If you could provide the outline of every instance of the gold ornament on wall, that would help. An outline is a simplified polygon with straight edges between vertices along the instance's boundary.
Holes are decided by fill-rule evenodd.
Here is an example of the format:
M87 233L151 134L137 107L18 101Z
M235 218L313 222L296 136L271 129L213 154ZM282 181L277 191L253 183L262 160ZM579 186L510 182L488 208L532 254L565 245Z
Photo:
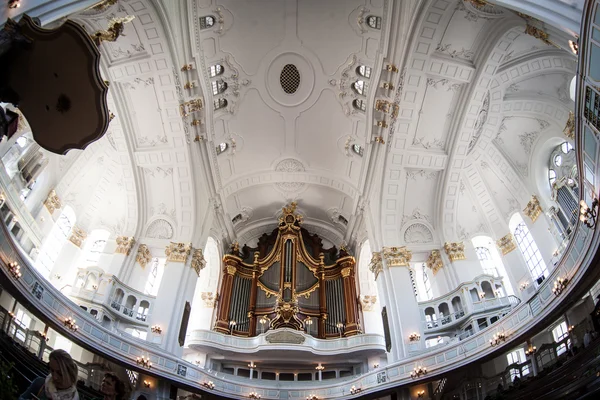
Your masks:
M203 254L202 249L195 249L192 256L191 267L195 270L199 277L200 275L200 271L205 268L206 264L206 260L204 258Z
M434 275L435 276L439 270L443 269L443 262L441 256L441 254L439 250L432 250L431 254L430 255L427 260L427 265L432 271Z
M215 304L216 298L215 294L211 292L201 292L201 299L203 300L205 308L214 308Z
M125 28L125 24L130 22L136 17L129 15L124 17L118 17L112 18L109 22L109 27L105 30L99 30L90 35L90 36L94 43L98 46L103 42L115 42L123 33Z
M61 202L54 189L52 189L49 193L44 203L45 206L51 215L56 209L60 209L62 206Z
M467 2L477 9L480 9L489 4L484 0L464 0Z
M80 228L79 228L75 226L72 230L69 239L72 243L81 248L81 246L83 242L87 237L87 233Z
M117 246L115 253L129 255L131 249L135 243L135 241L134 237L121 236L117 236L116 240Z
M444 249L451 261L465 260L466 258L464 251L464 242L446 242L444 245Z
M383 247L383 255L386 261L387 267L402 266L408 266L412 258L412 252L404 246L400 247Z
M379 274L379 273L383 271L383 268L381 252L373 252L372 254L372 258L369 265L369 269L375 276L375 280L376 280Z
M165 253L167 256L167 262L181 262L185 263L191 251L191 244L177 243L171 242L169 246L165 249Z
M141 266L143 269L149 263L152 257L149 248L144 244L140 244L136 257L136 262L138 262Z
M571 110L569 113L569 117L564 128L563 133L566 137L572 140L576 139L575 138L575 115Z
M360 301L362 309L362 311L372 311L374 310L374 306L377 301L377 296L373 295L366 295L364 296L360 296Z
M546 44L551 46L558 47L556 44L549 40L549 35L542 29L536 27L528 23L526 27L525 33L540 40Z
M528 203L524 210L525 215L526 215L531 218L532 222L535 222L541 213L543 212L538 199L534 194L531 199Z
M195 99L184 103L180 104L180 113L182 117L186 117L190 114L196 112L201 111L203 107L203 104L202 99Z
M509 232L508 234L496 241L496 243L498 247L501 251L503 255L505 255L512 251L516 248L516 243L515 243L513 235Z

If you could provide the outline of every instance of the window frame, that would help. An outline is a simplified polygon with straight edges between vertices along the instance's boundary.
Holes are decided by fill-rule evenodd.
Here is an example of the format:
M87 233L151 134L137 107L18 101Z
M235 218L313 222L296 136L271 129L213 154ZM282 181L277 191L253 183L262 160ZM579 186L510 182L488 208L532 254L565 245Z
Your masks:
M485 275L490 275L496 277L500 276L494 259L491 253L490 249L484 246L475 247L475 251L483 271Z
M366 79L370 79L372 72L372 68L368 66L364 65L359 65L356 70L357 75L358 75Z
M223 79L219 79L211 82L213 96L216 96L226 91L228 87L227 82L226 83Z
M214 64L209 67L209 76L210 78L214 78L224 73L224 67L220 64Z
M216 18L212 15L207 15L199 18L199 22L200 30L204 30L212 28L215 24L216 22ZM209 24L209 21L213 21L211 22Z
M381 30L382 21L382 17L377 16L373 15L369 15L365 20L367 25L368 26L373 29L380 30Z
M353 107L357 110L362 112L366 112L366 101L365 101L361 99L354 99L352 103Z
M219 109L224 109L228 104L227 99L226 99L222 97L220 98L214 99L213 103L214 109L214 111L221 110Z
M543 275L545 279L550 275L546 264L532 235L524 221L521 220L514 230L513 235L528 268L530 275L535 282Z

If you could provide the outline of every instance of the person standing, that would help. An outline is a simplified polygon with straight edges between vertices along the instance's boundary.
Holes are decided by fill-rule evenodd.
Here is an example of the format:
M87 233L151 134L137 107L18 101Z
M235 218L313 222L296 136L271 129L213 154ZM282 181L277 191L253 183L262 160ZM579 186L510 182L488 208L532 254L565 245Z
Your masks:
M124 400L125 392L125 385L115 374L111 372L106 372L101 384L100 391L104 396L102 400Z
M39 377L32 381L29 387L19 398L19 400L28 400L36 398L42 400L79 400L79 395L76 386L78 371L76 364L68 353L60 348L51 352L49 356L49 365L50 373L45 377Z

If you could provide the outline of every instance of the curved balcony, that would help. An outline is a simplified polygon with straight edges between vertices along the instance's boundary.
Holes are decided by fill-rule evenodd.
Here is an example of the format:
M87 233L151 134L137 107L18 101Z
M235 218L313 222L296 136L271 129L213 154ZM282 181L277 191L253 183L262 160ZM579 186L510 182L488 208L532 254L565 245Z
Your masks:
M323 340L295 330L285 328L266 332L255 337L247 338L227 335L213 331L201 330L196 330L191 333L186 342L192 349L207 353L254 354L258 356L268 352L271 360L276 352L284 349L286 353L280 352L282 361L292 358L298 360L314 360L313 355L319 355L321 360L325 363L327 358L338 359L340 354L346 357L365 357L386 353L384 336L373 334L364 334L344 338Z
M150 296L123 283L117 278L113 276L109 288L107 297L104 303L112 315L129 323L147 325L147 321L152 312L153 306L156 300L156 296Z

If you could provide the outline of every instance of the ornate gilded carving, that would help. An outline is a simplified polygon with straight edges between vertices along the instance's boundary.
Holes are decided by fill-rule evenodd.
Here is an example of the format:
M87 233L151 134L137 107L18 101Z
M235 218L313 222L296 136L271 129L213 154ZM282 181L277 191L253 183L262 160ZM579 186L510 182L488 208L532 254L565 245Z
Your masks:
M214 308L216 297L214 293L210 292L202 292L201 295L201 299L202 299L204 303L204 307L209 308Z
M465 260L466 259L464 251L464 242L446 242L444 245L444 249L451 261Z
M375 110L380 111L385 113L389 113L390 109L390 104L388 101L384 100L378 99L375 104Z
M92 9L96 11L101 12L105 10L111 6L117 3L118 0L104 0L99 3L93 6Z
M516 244L514 240L513 236L510 232L508 234L497 240L496 243L498 247L501 251L503 255L505 255L512 251L516 248Z
M275 332L268 334L265 339L268 342L272 344L278 343L291 344L300 344L304 343L305 339L301 334L288 331L275 331Z
M474 7L478 9L480 9L487 5L488 4L487 1L483 0L464 0L469 3Z
M87 233L80 228L75 226L72 229L71 234L69 238L69 242L70 241L77 246L80 247L87 236Z
M351 273L351 269L350 267L346 267L341 270L341 274L343 278L349 277Z
M373 295L366 295L360 297L360 301L361 305L363 311L372 311L374 310L374 306L377 301L377 296Z
M271 325L272 329L282 328L286 327L298 330L303 326L303 322L299 319L297 315L299 310L295 302L284 302L280 296L278 296L277 306L275 310L277 316L272 320Z
M235 275L237 270L235 266L229 265L226 266L226 271L228 275Z
M191 251L191 244L177 243L171 242L169 246L165 249L165 253L167 256L167 262L181 262L185 263Z
M427 260L427 265L432 271L434 275L435 276L439 270L443 269L443 263L440 251L438 250L432 250L431 254L430 255Z
M109 21L109 25L107 30L99 30L92 34L90 36L95 44L98 46L104 41L112 42L116 41L119 36L122 35L125 27L125 23L131 22L136 16L129 15L125 17L114 18Z
M296 213L297 203L292 201L289 206L284 206L282 209L283 213L279 218L279 223L280 229L287 227L291 227L293 225L301 225L303 221L303 217Z
M381 252L373 252L372 254L372 258L369 265L369 269L375 276L375 280L376 280L379 274L379 273L383 271L383 268Z
M536 38L540 40L546 44L551 46L558 47L556 44L549 40L549 35L542 29L536 27L528 23L527 24L525 32L525 33Z
M143 269L149 263L152 257L149 248L144 244L140 244L136 257L136 262L138 262L141 266Z
M180 113L182 117L186 117L190 114L196 112L201 111L203 107L203 104L202 99L194 99L180 104Z
M383 255L386 261L387 267L402 266L408 266L412 258L412 252L404 246L400 247L383 247Z
M195 249L192 256L191 267L195 270L199 277L200 271L205 268L206 264L206 260L204 259L202 249Z
M49 193L44 203L45 206L51 215L56 209L60 209L62 206L62 204L54 189L52 189Z
M535 195L532 195L532 197L523 211L524 211L525 215L526 215L531 218L531 219L534 223L542 212L542 209L538 199Z
M117 236L116 240L117 246L115 253L129 255L131 249L135 243L135 241L134 237L121 236Z
M572 140L576 139L575 138L575 115L571 110L569 113L569 117L564 128L563 133L566 137Z

